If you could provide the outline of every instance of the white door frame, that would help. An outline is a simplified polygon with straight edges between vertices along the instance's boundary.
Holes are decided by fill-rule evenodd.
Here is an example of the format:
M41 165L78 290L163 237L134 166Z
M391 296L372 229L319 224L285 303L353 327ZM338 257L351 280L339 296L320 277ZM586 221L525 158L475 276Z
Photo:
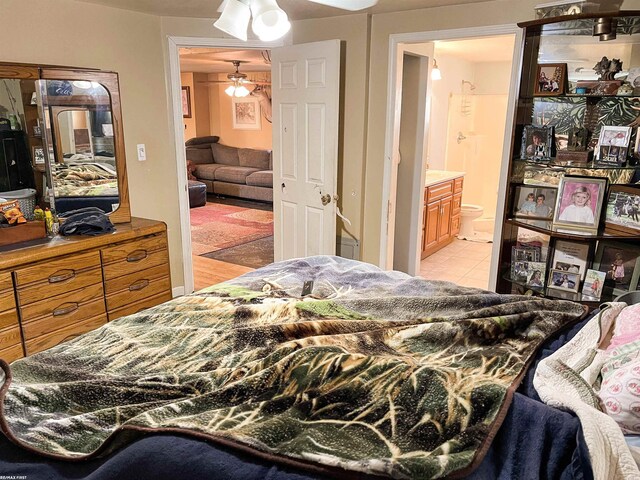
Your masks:
M175 152L178 186L178 204L180 219L180 231L182 246L183 266L184 276L183 280L184 292L174 289L174 296L191 293L194 289L194 284L189 206L187 183L186 160L183 117L182 112L180 65L179 49L187 47L229 48L256 49L264 50L284 45L285 41L267 42L250 40L245 42L237 39L168 36L168 59L169 93L171 101L170 110L170 120L173 127L175 143Z
M495 280L498 266L496 262L499 250L507 183L507 177L513 125L521 67L521 54L523 47L523 30L516 25L498 25L425 32L413 32L390 35L389 44L387 104L382 199L381 208L381 220L379 265L385 269L392 269L393 252L388 251L394 246L389 235L388 218L391 208L395 209L395 198L391 198L392 190L395 195L395 186L391 186L394 154L398 147L395 143L397 124L397 108L402 87L397 57L402 44L434 42L440 40L450 40L514 34L515 38L511 82L509 93L508 108L503 148L503 152L496 213L489 289L495 288ZM423 198L416 198L416 202L421 202ZM424 171L427 165L423 165Z

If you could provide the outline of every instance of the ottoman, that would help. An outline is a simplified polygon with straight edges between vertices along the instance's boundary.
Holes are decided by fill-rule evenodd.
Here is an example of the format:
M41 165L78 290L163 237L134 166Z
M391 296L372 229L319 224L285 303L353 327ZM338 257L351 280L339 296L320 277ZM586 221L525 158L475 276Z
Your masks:
M207 197L206 184L202 182L193 180L188 180L188 184L189 204L190 208L200 207L206 205Z

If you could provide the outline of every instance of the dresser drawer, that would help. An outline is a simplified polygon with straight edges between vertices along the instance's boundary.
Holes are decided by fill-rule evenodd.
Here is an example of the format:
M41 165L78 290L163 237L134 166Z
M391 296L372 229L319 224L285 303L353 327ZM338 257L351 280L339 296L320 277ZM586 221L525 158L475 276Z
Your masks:
M43 283L31 284L28 286L18 288L18 303L23 306L42 300L43 296L51 297L87 287L95 284L102 283L102 270L99 268L91 268L87 270L77 270L68 269L64 272L60 271L56 275L52 277L55 281L51 284L48 280Z
M125 316L137 313L141 311L163 303L172 299L172 296L170 292L166 292L134 303L128 304L127 306L114 310L109 310L109 322Z
M86 253L64 257L61 259L38 264L24 268L15 271L16 282L16 286L20 288L27 285L41 282L47 285L52 285L69 281L71 279L81 271L96 268L100 268L101 264L100 259L100 255L98 251L94 251ZM46 291L41 292L46 295Z
M11 273L7 272L2 272L4 273L0 273L0 294L4 293L5 291L9 291L13 289L13 286L11 277Z
M106 323L106 315L103 315L76 323L60 329L50 334L41 336L34 339L25 341L26 352L28 356L56 345L66 340L69 340L82 334L98 328Z
M32 340L85 320L97 316L105 314L104 300L100 298L89 302L81 304L64 304L58 310L58 315L50 315L28 322L23 325L23 333L25 340Z
M107 295L107 307L109 311L115 310L123 307L129 304L133 303L164 293L169 294L170 288L170 278L167 276L155 279L150 279L142 278L134 282L126 289L111 295Z
M26 324L32 321L45 317L57 318L59 320L73 316L77 321L88 316L78 317L78 311L85 305L99 299L102 301L102 313L104 313L103 288L101 283L78 290L53 297L24 306L20 306L23 328L26 328Z
M128 290L133 287L133 291L137 290L136 285L145 280L151 281L163 277L169 277L169 270L167 264L162 264L150 268L107 280L105 283L105 292L107 296L114 294L123 290Z
M427 188L426 197L427 203L430 203L436 200L449 196L453 194L453 181L446 182L430 186Z
M18 320L17 312L14 308L13 310L9 310L4 312L0 312L0 330L10 327L17 326L19 325Z
M16 326L0 330L0 349L5 349L17 345L21 345L21 335L19 326Z
M15 309L15 301L14 294L13 290L5 290L0 293L0 312L6 311Z
M0 358L8 363L10 363L16 360L24 357L23 346L20 344L7 348L0 348Z
M454 194L453 198L452 209L452 214L456 214L460 213L461 209L462 194L460 193L456 193L458 194Z
M154 251L136 254L136 256L131 256L132 260L125 259L117 262L106 265L103 268L105 281L108 282L113 279L136 272L149 269L161 265L168 266L169 259L167 249L164 250Z
M127 243L114 246L102 249L102 259L104 264L119 262L123 262L134 263L142 260L152 252L160 250L167 250L167 245L166 238L163 234L154 236Z

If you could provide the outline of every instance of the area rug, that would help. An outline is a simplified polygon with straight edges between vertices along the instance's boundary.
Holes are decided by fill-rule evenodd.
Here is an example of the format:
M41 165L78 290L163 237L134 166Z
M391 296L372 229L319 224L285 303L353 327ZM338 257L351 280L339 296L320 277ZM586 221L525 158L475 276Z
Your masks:
M232 247L211 252L202 256L216 260L254 268L260 268L274 262L274 249L273 236L270 236Z
M273 212L233 205L208 202L205 206L191 209L190 214L192 249L194 255L202 255L250 242L273 235Z

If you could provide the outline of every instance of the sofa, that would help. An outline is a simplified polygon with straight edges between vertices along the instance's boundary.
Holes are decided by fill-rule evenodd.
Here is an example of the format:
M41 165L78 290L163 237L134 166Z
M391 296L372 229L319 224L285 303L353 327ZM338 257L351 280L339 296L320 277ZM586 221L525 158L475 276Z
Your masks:
M186 142L186 156L189 173L197 180L205 184L208 193L238 197L247 199L273 202L273 179L271 150L232 147L218 143L219 138L215 136L193 138Z

